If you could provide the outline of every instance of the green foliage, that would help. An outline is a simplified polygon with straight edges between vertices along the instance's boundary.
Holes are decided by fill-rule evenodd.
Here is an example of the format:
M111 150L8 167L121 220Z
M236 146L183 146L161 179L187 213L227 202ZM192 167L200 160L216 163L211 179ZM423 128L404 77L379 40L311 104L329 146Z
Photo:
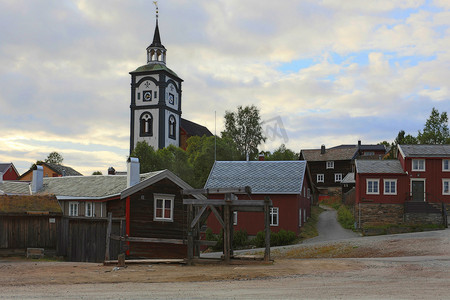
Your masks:
M345 205L342 205L338 208L337 213L338 218L337 216L338 221L341 225L343 227L347 229L353 229L355 220L353 214Z
M303 239L314 238L312 237L318 236L317 224L318 222L319 216L324 210L324 209L318 206L311 206L311 216L305 224L301 227L300 232L300 238Z
M226 111L224 118L225 118L225 130L222 134L222 137L227 137L232 139L240 153L241 159L245 159L247 154L251 160L255 159L258 153L257 147L266 140L263 134L260 118L259 111L257 107L253 105L245 107L238 106L237 111L233 112Z
M279 246L292 244L297 238L296 234L292 231L287 231L283 229L281 229L278 233L274 232L270 232L270 246ZM265 247L265 232L263 231L259 231L255 237L249 242L259 248Z
M94 175L102 175L102 172L100 171L95 171L91 174Z
M244 230L236 230L238 231L234 231L232 244L234 249L237 249L246 247L249 245L248 236L247 232ZM209 228L206 229L205 236L206 240L211 241L217 241L216 245L212 247L214 251L218 251L223 249L223 231L222 229L219 235L217 235L213 234L212 230Z
M265 158L265 160L270 161L279 161L298 160L299 158L299 153L296 153L290 149L287 149L285 145L283 143L281 146L272 153L268 152L264 152Z
M46 163L51 163L61 165L64 159L62 155L57 152L54 151L49 154L45 160Z
M132 152L130 156L139 158L140 167L140 171L141 173L145 173L158 170L158 159L154 150L153 147L149 146L146 142L142 141L136 144L136 146Z
M424 127L423 132L419 131L417 138L420 144L445 144L450 143L450 135L448 125L448 119L446 111L440 114L437 109L433 108L430 116L427 120Z

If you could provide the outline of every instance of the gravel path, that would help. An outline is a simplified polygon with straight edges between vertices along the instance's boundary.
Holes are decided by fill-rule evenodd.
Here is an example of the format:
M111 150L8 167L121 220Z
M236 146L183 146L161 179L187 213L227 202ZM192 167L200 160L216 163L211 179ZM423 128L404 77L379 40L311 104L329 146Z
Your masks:
M334 209L326 207L321 207L327 210L322 212L319 216L317 227L319 235L316 237L307 240L302 243L305 244L314 243L318 242L333 241L352 238L361 236L351 230L345 229L341 226L337 220L337 213Z

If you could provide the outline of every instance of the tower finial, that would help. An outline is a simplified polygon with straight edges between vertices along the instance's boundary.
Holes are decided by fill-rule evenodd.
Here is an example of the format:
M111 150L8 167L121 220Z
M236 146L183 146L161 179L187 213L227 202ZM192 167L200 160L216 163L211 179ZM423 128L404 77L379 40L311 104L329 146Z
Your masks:
M158 20L158 3L157 2L159 1L153 1L154 4L156 8L156 20Z

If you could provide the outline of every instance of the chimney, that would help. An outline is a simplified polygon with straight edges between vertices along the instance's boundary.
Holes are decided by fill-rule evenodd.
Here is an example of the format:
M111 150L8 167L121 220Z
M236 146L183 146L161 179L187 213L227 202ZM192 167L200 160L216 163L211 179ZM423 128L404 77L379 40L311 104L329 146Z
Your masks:
M135 185L140 182L140 166L139 159L134 157L129 157L127 161L127 187L130 187Z
M358 148L361 148L361 140L358 140Z
M32 193L37 193L43 186L43 167L39 165L36 165L35 170L34 168L32 176L31 189Z
M116 173L116 171L112 166L108 168L108 175L115 175Z
M262 153L260 153L258 157L259 162L260 161L264 161L265 159L265 155Z
M325 154L326 150L325 145L322 145L321 148L321 154Z

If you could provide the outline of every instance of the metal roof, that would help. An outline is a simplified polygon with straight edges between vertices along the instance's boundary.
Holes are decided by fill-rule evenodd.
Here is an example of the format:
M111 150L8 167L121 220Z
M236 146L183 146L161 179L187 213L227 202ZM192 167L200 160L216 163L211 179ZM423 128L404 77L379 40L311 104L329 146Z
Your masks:
M307 161L328 161L347 160L351 160L354 156L358 148L355 146L351 147L338 147L326 149L324 154L321 153L321 149L313 149L301 150L301 156Z
M398 145L398 150L402 153L403 157L450 157L450 144L446 144L444 145Z
M297 194L301 193L304 178L306 169L306 161L216 161L213 166L204 188L221 188L250 186L253 194Z
M355 173L353 172L348 173L343 179L342 178L341 184L344 184L355 183Z
M366 173L374 173L381 174L379 173L405 174L399 161L397 160L355 160L356 172L361 174Z

